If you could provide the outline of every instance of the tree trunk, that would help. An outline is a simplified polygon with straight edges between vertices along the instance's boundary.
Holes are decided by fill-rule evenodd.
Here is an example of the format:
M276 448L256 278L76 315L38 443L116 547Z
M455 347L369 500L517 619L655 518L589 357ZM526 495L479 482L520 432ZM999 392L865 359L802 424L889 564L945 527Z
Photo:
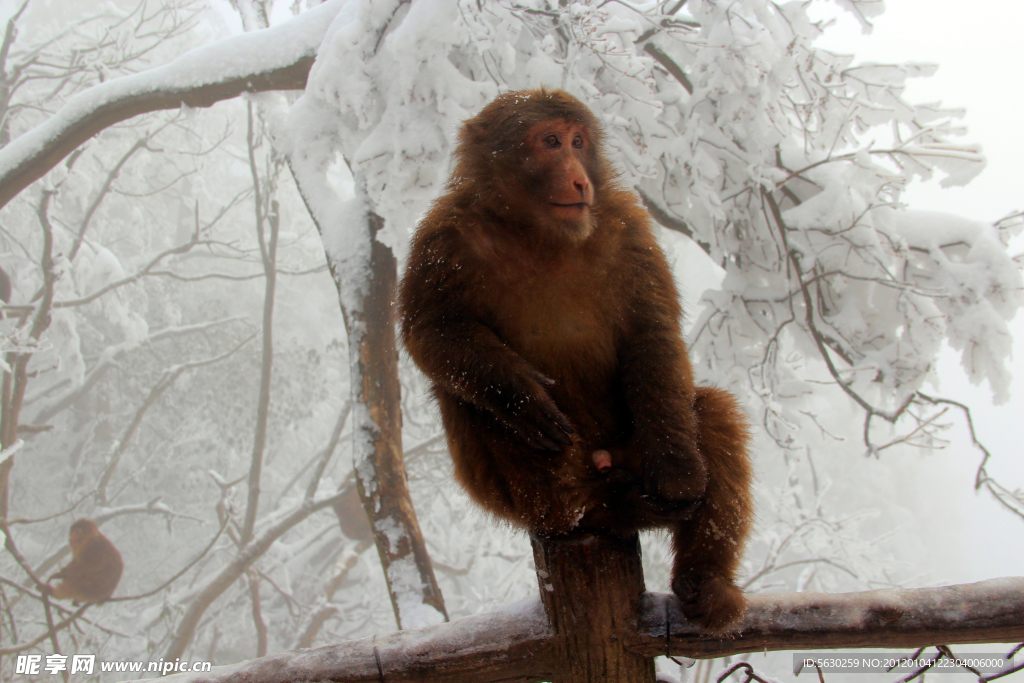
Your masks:
M556 660L558 667L555 683L655 683L654 661L627 649L637 631L641 598L645 589L638 536L622 539L587 534L553 538L531 537L542 601L555 633Z
M402 422L394 305L397 287L397 261L390 248L375 238L383 224L383 218L369 212L370 274L360 312L345 309L346 324L356 348L349 348L353 371L355 399L366 411L358 426L363 432L359 438L372 440L372 451L356 448L356 478L361 499L374 531L374 537L386 576L393 608L400 628L413 628L447 621L448 617L409 493L403 457L401 434Z

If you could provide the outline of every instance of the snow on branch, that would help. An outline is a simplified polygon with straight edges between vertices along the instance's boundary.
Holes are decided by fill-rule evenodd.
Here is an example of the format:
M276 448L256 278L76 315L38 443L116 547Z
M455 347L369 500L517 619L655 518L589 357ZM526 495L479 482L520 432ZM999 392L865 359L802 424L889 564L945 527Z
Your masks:
M190 51L168 63L150 70L106 81L74 96L55 114L43 123L21 135L0 151L0 206L4 206L27 186L44 175L77 147L109 126L144 113L182 107L208 107L222 100L233 98L243 93L305 88L307 76L327 29L346 0L331 0L278 26L233 37Z
M843 594L801 593L751 595L741 630L732 637L714 638L704 636L683 618L676 597L657 593L644 593L638 631L624 635L630 650L648 657L667 655L705 658L770 650L854 648L912 648L942 644L1024 641L1024 578L1004 578L977 583L936 588L875 591ZM165 683L249 681L271 683L299 680L332 680L340 683L421 681L427 678L438 683L549 680L559 651L539 599L531 599L488 614L472 616L444 624L265 657L195 675L181 674L164 678Z

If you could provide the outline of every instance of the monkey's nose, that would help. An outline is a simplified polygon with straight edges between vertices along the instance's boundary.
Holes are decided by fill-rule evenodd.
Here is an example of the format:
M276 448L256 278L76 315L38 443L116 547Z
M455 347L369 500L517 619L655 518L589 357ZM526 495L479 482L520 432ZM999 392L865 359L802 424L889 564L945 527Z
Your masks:
M576 180L573 185L583 200L589 199L589 194L590 188L588 182Z

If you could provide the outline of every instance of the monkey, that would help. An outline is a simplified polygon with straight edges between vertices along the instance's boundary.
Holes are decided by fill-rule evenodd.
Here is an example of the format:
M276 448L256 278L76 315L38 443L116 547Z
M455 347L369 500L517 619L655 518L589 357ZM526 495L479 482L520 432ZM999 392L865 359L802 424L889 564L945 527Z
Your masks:
M656 528L668 528L675 549L671 585L687 617L711 633L725 633L735 627L747 604L735 578L753 515L747 420L735 397L722 389L696 386L681 326L682 309L669 265L655 238L649 216L634 193L623 188L604 153L604 133L595 115L581 102L564 91L543 89L503 93L460 127L446 192L436 200L415 229L398 295L401 335L408 353L431 381L458 481L474 501L499 519L544 536L588 531L625 535Z
M45 592L57 599L71 599L76 603L95 603L104 601L111 596L121 577L123 570L123 561L120 553L110 540L100 532L94 521L85 518L76 520L70 527L69 542L73 556L72 561L52 576L49 580L62 579L55 587L48 585L44 588Z
M362 505L356 486L350 485L333 506L341 531L348 539L358 541L367 541L373 539L373 531L368 521L367 515Z

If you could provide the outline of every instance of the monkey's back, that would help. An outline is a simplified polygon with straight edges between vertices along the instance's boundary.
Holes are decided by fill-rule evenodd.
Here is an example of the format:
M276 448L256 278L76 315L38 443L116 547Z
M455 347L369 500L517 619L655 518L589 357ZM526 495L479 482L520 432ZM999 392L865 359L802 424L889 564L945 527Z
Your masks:
M107 599L114 591L121 577L123 570L123 563L120 553L112 543L102 534L88 540L81 552L59 575L63 582L55 588L54 595L59 599L70 598L83 602L97 602Z

